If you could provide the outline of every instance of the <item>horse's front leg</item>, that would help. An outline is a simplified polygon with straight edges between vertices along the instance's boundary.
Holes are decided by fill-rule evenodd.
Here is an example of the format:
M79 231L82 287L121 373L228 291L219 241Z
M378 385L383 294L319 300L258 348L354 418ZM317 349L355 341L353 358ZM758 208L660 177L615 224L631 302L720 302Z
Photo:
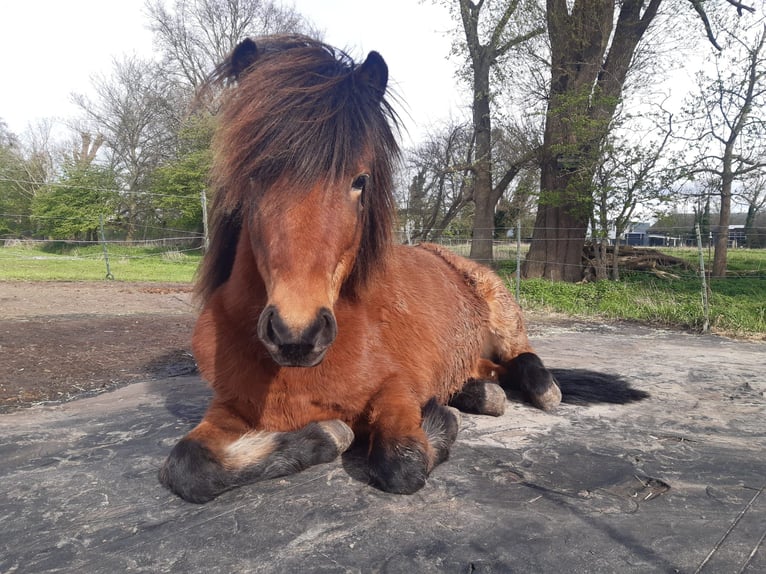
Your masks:
M206 502L227 490L256 481L292 474L313 465L332 461L348 448L354 437L352 430L343 421L333 420L311 423L299 430L288 432L273 432L253 430L234 414L223 407L210 409L201 423L175 445L159 472L161 483L187 501L198 503Z
M395 393L384 393L377 397L373 404L370 421L371 425L370 448L368 458L371 478L374 485L385 491L400 494L411 494L423 487L430 472L439 464L448 459L450 447L455 441L459 425L459 416L456 410L440 405L433 398L422 408L414 398L407 399Z

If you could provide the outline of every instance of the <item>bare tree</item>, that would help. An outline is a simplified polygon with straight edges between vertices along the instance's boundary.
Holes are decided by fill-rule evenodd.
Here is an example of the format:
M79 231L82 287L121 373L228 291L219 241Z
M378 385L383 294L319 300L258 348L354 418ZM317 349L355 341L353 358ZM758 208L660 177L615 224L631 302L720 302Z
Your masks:
M761 23L755 30L736 27L726 31L725 51L715 59L715 72L711 75L701 72L698 76L699 92L689 104L689 114L703 127L695 136L698 152L687 172L691 177L701 174L714 177L720 200L720 208L712 272L713 276L722 277L726 275L731 208L735 182L740 181L750 174L766 168L766 78L766 29Z
M621 237L631 222L636 209L640 205L645 205L668 198L664 197L673 171L659 164L672 133L672 115L667 114L665 124L656 123L643 138L637 138L636 126L630 121L618 131L613 129L599 154L599 161L594 179L594 205L591 226L594 236L594 249L596 257L596 279L606 279L608 232L613 229L615 235L611 271L611 279L619 280L618 258ZM595 238L599 238L600 242L596 243Z
M470 256L475 260L492 261L495 207L510 183L520 170L519 165L514 165L497 179L493 178L494 173L492 152L493 148L492 110L493 88L491 77L493 73L499 73L511 52L544 32L542 14L536 1L511 0L503 2L458 0L460 15L465 41L465 49L470 63L472 100L471 105L475 147L474 160L472 168L474 213L473 234Z
M475 222L476 162L475 131L470 123L451 123L430 135L426 141L407 152L407 165L410 175L404 214L411 228L409 240L437 240L456 219L472 218ZM501 198L505 197L505 215L514 222L526 208L532 193L527 177L519 184L525 172L534 169L538 144L526 125L507 124L494 130L492 140L492 178L496 183L492 192L498 194L494 201L489 237L494 238L496 209ZM475 236L475 225L471 224Z
M149 198L142 194L148 190L150 177L154 170L173 153L179 123L176 93L164 74L151 62L135 57L125 57L121 60L115 60L112 75L108 77L101 76L94 78L95 100L80 94L73 95L73 99L102 136L107 159L118 176L122 194L121 220L125 224L129 238L134 232L137 224L151 216L152 208Z
M745 224L745 230L747 246L751 248L758 247L766 247L766 241L763 240L766 236L766 229L757 229L757 217L766 206L766 170L761 170L754 173L743 182L742 189L737 195L740 200L744 201L747 206L747 210Z
M406 153L406 161L407 171L411 174L403 213L409 241L437 240L455 218L472 200L473 189L470 170L472 163L474 149L471 129L467 124L452 122L430 134L425 141Z
M175 0L169 9L164 0L147 0L146 9L151 21L150 28L154 34L155 43L161 54L163 67L181 83L197 90L215 66L222 61L237 44L248 36L287 33L303 33L319 37L320 33L293 8L283 6L271 0Z

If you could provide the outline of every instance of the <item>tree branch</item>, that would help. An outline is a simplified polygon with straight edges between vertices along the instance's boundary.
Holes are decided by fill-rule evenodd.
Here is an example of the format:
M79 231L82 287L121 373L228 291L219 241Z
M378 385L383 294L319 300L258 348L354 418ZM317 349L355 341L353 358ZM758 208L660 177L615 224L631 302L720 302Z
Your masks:
M751 13L755 13L755 7L747 6L736 0L727 0L728 3L737 8L738 15L741 16L744 9Z

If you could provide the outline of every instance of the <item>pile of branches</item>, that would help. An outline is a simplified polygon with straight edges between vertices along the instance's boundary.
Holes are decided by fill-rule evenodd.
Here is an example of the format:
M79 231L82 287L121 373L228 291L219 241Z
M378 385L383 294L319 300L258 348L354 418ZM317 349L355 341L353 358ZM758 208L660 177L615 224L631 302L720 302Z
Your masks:
M658 250L651 248L620 245L618 251L618 268L622 270L650 272L659 277L668 279L681 278L672 271L687 271L695 269L693 265L682 259L663 253ZM614 246L605 246L589 243L583 248L584 281L593 281L604 276L605 269L610 270L614 264ZM605 253L598 254L605 249Z

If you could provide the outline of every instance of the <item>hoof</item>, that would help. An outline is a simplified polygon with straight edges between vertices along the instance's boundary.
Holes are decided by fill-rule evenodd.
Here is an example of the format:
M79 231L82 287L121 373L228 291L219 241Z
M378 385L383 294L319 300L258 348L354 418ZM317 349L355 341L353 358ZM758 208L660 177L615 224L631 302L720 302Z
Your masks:
M370 477L373 485L383 491L395 494L413 494L422 488L426 483L428 472L427 458L421 446L414 442L404 441L382 447L374 448L370 455Z
M560 389L556 383L553 381L549 388L541 394L537 395L530 395L530 400L535 407L545 411L550 411L556 408L560 403L562 398L562 394Z
M504 413L506 404L506 395L504 390L497 384L491 381L485 380L469 380L460 392L453 396L449 405L467 413L494 416L499 416Z
M337 446L339 454L345 452L354 440L354 434L352 429L342 421L335 419L337 420L330 420L317 423L320 427L333 441Z

